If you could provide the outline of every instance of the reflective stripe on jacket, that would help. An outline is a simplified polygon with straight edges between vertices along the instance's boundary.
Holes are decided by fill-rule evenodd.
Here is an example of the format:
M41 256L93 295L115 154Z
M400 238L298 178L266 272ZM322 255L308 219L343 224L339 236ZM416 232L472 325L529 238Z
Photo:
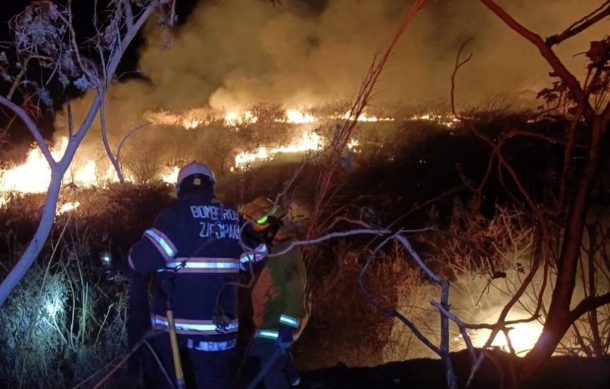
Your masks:
M209 320L197 320L175 319L176 332L179 334L196 335L214 335L231 333L235 333L238 331L239 325L237 320L233 320L224 325L220 326ZM165 316L157 315L152 315L151 320L152 328L159 330L168 331L168 320Z
M191 335L195 333L211 338L202 340L217 341L231 340L237 336L231 325L228 331L219 331L215 328L205 326L213 325L214 314L220 314L223 321L236 322L238 316L237 301L237 287L226 285L239 282L239 260L242 250L239 240L239 236L242 220L236 211L223 205L209 193L190 193L181 197L161 212L152 227L144 232L142 238L131 247L128 260L131 268L138 272L153 274L153 300L151 306L151 316L159 318L166 318L166 295L171 294L175 322L180 324L178 333ZM167 330L167 325L160 319L152 323L158 330Z
M295 339L305 327L308 317L305 289L306 285L306 268L303 261L301 252L297 248L293 248L287 252L278 256L270 256L266 259L266 263L257 280L252 292L253 320L257 329L274 332L282 326L286 326L294 328ZM274 242L269 253L281 252L290 244L287 240L282 242ZM281 236L287 233L281 229L276 236Z
M239 259L229 258L214 258L192 257L190 258L176 258L166 263L166 268L174 269L179 271L182 273L238 273L240 269L240 264ZM162 268L158 271L164 271Z

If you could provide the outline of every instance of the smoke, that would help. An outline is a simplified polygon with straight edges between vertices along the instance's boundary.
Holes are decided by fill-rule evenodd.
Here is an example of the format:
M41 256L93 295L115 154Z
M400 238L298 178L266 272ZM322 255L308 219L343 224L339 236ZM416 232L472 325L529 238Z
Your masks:
M213 108L231 108L263 101L300 107L353 98L374 56L385 49L410 4L396 0L365 1L349 0L330 0L324 9L313 12L301 1L285 1L280 7L270 7L266 1L228 0L220 2L204 2L194 11L189 20L173 39L170 51L159 50L160 30L153 27L149 31L150 43L141 55L141 69L152 81L155 91L150 98L151 106L164 106L171 110L191 108L209 103ZM474 42L468 47L475 57L461 73L459 95L470 101L479 101L498 94L524 94L531 99L537 91L548 84L547 74L549 69L532 46L510 30L478 2L454 0L429 2L402 39L380 82L377 93L379 103L417 102L448 98L450 76L458 47L467 39L472 38ZM559 2L547 1L514 1L505 5L516 18L545 36L561 31L594 5L593 1L572 0ZM602 26L585 37L566 42L559 51L567 57L571 70L580 71L585 56L569 57L587 48L587 39L592 36L604 36ZM167 101L168 91L173 92L171 101Z
M285 108L305 108L354 98L362 80L374 57L384 51L411 3L400 0L335 0L331 1L287 0L273 8L267 0L238 0L206 1L202 0L182 26L171 32L161 29L153 21L145 28L146 45L140 51L139 70L147 80L133 80L116 84L109 93L107 103L109 130L116 141L130 129L144 122L150 112L164 111L181 113L204 108L231 110L262 102L279 104ZM380 79L372 105L396 104L420 106L428 103L448 100L451 74L458 48L466 39L473 39L466 52L474 54L472 60L460 71L456 93L460 106L484 104L498 96L509 96L510 101L531 103L539 90L550 84L549 69L534 47L507 27L480 3L464 0L428 2L404 35ZM501 4L518 20L545 37L562 31L578 18L595 8L597 2L589 0L517 0ZM557 50L572 71L579 75L584 72L585 57L577 54L588 49L588 41L607 34L606 21L578 36L565 42ZM145 130L149 137L184 130L169 125ZM74 110L81 113L92 97L87 96L74 103ZM65 117L60 117L55 126L65 128Z

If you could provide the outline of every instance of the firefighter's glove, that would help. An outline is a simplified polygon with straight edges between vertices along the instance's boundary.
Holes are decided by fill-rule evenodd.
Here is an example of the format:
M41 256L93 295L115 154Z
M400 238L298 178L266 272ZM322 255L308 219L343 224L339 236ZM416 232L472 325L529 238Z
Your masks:
M223 310L219 308L216 308L212 318L213 323L216 325L216 331L223 333L229 332L229 326L232 321L232 319L229 315L225 314Z
M276 346L281 350L285 352L290 348L294 340L293 337L293 328L285 326L281 326L278 332L278 336Z

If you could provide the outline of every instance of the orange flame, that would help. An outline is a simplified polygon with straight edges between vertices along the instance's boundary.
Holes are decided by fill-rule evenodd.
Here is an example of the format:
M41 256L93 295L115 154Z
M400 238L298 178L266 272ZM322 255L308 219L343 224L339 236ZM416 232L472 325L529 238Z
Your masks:
M357 120L359 122L381 122L394 121L394 118L387 117L383 117L379 118L375 116L371 115L369 115L365 112L362 112L359 116ZM347 120L353 120L350 111L348 111L340 118Z
M453 116L445 115L429 112L429 113L414 115L409 120L420 121L430 121L444 126L448 128L452 128L460 121Z
M51 175L51 170L47 162L39 148L35 147L28 152L25 163L5 170L0 170L0 205L6 204L6 194L11 192L18 193L43 193L47 190L50 183ZM103 175L98 174L95 161L91 160L87 160L82 164L78 164L74 161L64 177L64 183L72 182L77 185L87 187L95 186L100 180L100 178L104 178L108 181L116 180L113 170L109 170ZM66 149L68 144L68 139L62 136L56 146L51 147L51 153L54 159L58 160L62 156Z
M292 143L287 145L274 147L268 147L262 146L251 152L243 152L238 154L235 158L235 168L244 169L252 163L256 161L262 161L271 160L276 154L289 153L300 153L308 151L316 151L322 149L325 143L321 137L315 132L306 133Z

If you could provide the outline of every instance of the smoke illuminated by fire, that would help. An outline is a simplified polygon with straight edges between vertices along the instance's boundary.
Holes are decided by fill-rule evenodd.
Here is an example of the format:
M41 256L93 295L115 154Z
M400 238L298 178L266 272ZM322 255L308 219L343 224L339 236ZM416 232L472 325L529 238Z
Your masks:
M508 334L510 339L510 343L517 354L520 354L528 351L533 348L542 331L542 324L536 321L531 321L533 322L520 323L509 326L511 328ZM476 347L482 347L487 340L490 334L491 330L477 330L470 333L475 348ZM510 350L509 343L504 334L505 333L499 332L494 339L492 346L498 347L508 352ZM453 341L459 341L461 337L456 337Z

